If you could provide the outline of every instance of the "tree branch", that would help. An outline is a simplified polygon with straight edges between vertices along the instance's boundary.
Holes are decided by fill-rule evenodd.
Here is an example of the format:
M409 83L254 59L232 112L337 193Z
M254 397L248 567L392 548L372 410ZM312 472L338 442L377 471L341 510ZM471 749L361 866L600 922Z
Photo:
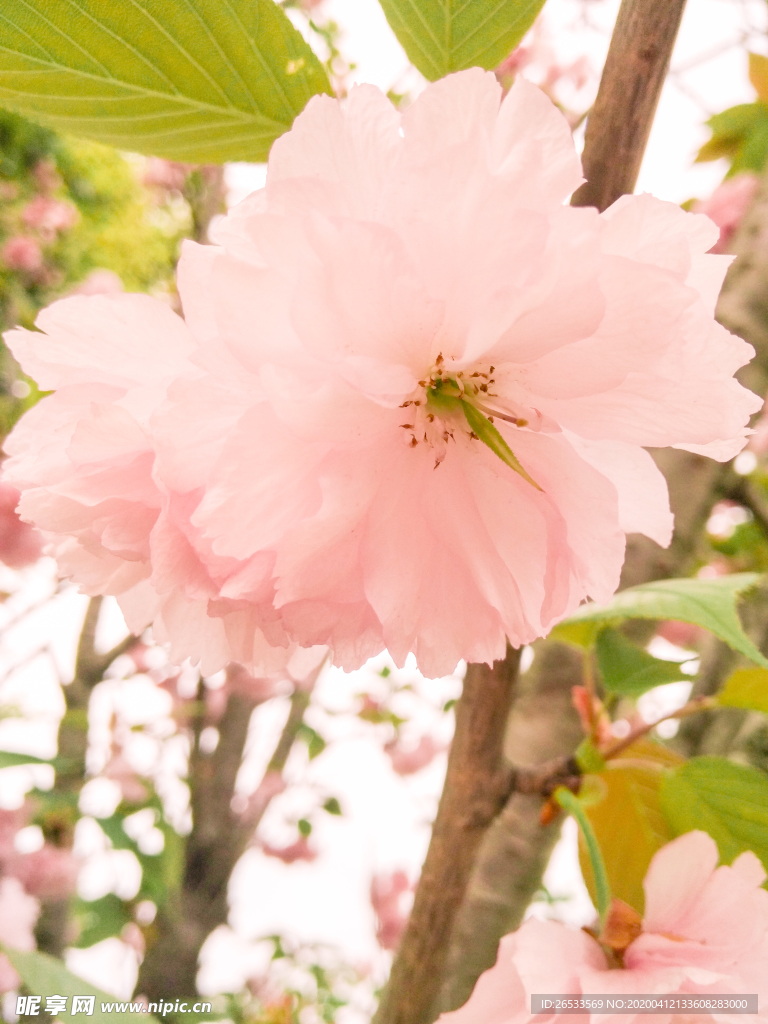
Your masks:
M573 206L595 206L602 212L623 194L631 194L634 189L685 5L685 0L622 0L595 103L587 121L583 162L586 183L579 188L573 198Z
M374 1021L378 1024L429 1024L434 1019L433 1008L440 989L454 920L465 894L478 847L489 826L503 807L512 779L511 770L503 764L503 741L507 718L517 684L520 651L509 649L506 658L490 667L482 664L468 665L461 697L456 706L456 729L449 756L445 784L409 922L393 966L390 979Z

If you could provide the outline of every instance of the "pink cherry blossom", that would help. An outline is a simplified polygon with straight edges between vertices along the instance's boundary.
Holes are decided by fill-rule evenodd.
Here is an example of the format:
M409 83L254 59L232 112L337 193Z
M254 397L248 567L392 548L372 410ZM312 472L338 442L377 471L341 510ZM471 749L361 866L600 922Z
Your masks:
M2 251L2 260L9 269L31 272L41 269L43 262L43 256L39 245L35 239L27 236L18 235L10 238L5 242Z
M644 880L646 904L641 933L623 951L623 966L610 965L602 947L587 931L575 931L557 923L530 919L516 932L502 939L496 965L481 976L471 997L462 1009L441 1015L442 1024L523 1024L534 1019L542 1021L554 1019L553 1013L531 1016L531 993L578 994L595 993L614 994L759 994L760 1020L768 1019L768 893L760 887L767 874L753 852L742 853L731 866L718 866L718 852L714 840L704 832L696 831L683 835L656 852ZM738 1024L743 1017L726 1012L653 1015L656 1023L719 1021L723 1024ZM641 1024L645 1016L627 1013L583 1015L577 1019L594 1024Z
M395 950L398 946L407 923L412 904L413 887L404 871L397 870L388 874L377 874L372 879L370 887L370 899L376 918L376 938L382 949Z
M33 931L40 909L37 899L27 894L18 880L12 877L2 877L0 881L0 943L5 943L10 947L24 951L31 951L36 947ZM7 957L0 953L0 994L20 988L21 980Z
M40 195L28 203L22 213L22 218L27 227L38 231L41 236L48 240L53 240L57 233L72 228L79 218L78 210L73 204L46 196Z
M665 482L642 446L676 445L727 460L745 445L745 419L761 403L730 378L753 350L714 322L712 310L728 259L704 255L718 237L712 223L648 196L625 197L604 214L562 206L582 178L567 123L538 89L519 79L500 107L501 89L491 74L471 70L430 85L402 117L373 86L354 88L345 106L318 96L272 149L266 188L237 206L214 231L216 246L186 245L178 281L188 324L202 340L200 377L172 385L167 404L154 419L160 476L176 491L202 495L190 519L214 554L242 561L269 558L281 619L298 644L329 644L336 663L351 669L386 646L398 665L412 651L427 675L450 673L459 659L489 661L543 633L587 596L603 600L617 587L626 531L642 531L665 545L672 529ZM537 487L475 438L461 411L437 412L434 391L445 385L469 393L476 409L491 418ZM248 601L246 581L226 593Z
M716 253L727 252L729 244L745 213L756 193L759 182L758 176L752 173L746 172L726 180L718 186L709 198L696 203L694 207L695 212L704 214L711 218L720 230L719 238L710 251Z
M665 482L644 446L677 446L726 461L745 444L747 417L761 402L731 378L753 351L714 322L712 309L729 259L705 254L718 238L713 223L647 196L625 197L604 214L563 205L582 177L567 122L539 90L519 78L505 100L493 75L475 69L432 83L402 116L374 86L355 87L345 103L316 96L271 152L267 184L218 223L211 247L186 243L178 284L188 326L145 296L70 298L40 315L41 334L15 331L7 339L27 373L59 391L22 420L8 443L10 479L23 490L22 515L47 531L63 570L91 593L116 593L133 630L153 620L157 637L171 640L171 658L201 657L207 673L236 660L256 675L271 671L293 646L329 646L335 664L352 669L387 647L399 666L412 651L426 675L449 674L460 659L490 661L546 632L585 598L608 599L618 583L627 532L640 531L666 545L673 528Z

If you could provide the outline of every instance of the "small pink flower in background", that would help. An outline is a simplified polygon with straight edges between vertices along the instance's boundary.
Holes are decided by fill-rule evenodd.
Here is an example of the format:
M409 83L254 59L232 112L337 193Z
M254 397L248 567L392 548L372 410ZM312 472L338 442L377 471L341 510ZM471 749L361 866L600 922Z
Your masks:
M41 195L30 201L22 212L22 219L28 228L35 230L46 240L52 241L58 233L71 228L77 222L79 215L77 209L73 204Z
M22 489L21 515L43 528L62 566L88 593L115 593L132 630L153 622L156 639L171 641L171 659L199 658L207 675L234 660L258 677L279 670L297 647L329 646L334 663L351 670L386 647L400 666L411 651L427 676L450 674L460 659L490 661L544 633L585 598L608 599L618 583L627 532L637 531L668 544L672 526L665 481L643 446L676 446L726 461L744 447L748 416L761 402L731 378L753 351L714 322L712 310L729 259L705 254L718 237L712 223L648 196L624 197L603 214L562 205L582 179L568 123L539 90L519 78L505 100L494 75L473 69L431 84L402 116L374 86L354 87L345 103L316 96L271 151L267 185L218 222L213 246L186 245L178 277L187 325L147 296L71 298L40 314L40 333L13 331L6 337L17 358L42 387L60 389L25 416L8 441L7 478Z
M28 892L40 899L61 899L73 893L76 885L80 864L70 850L53 846L47 843L32 853L18 854L14 860L7 864L7 868L23 885Z
M191 169L191 165L170 161L156 157L150 157L147 161L142 178L142 182L145 186L163 189L176 192L182 188Z
M106 269L95 269L79 284L72 290L72 294L89 296L94 295L115 295L124 292L124 286L120 277L113 271Z
M408 920L412 902L413 887L404 871L398 870L390 874L378 874L373 877L370 888L370 899L376 918L376 938L382 949L395 950L398 946Z
M528 1021L554 1019L555 1014L530 1015L530 997L532 993L681 994L730 994L759 993L760 1020L768 1019L768 893L761 886L767 875L755 854L742 853L730 867L718 865L718 851L713 838L697 830L680 837L658 851L650 864L644 883L646 907L641 931L618 954L621 963L610 965L605 952L592 935L552 922L529 920L516 932L502 939L496 965L481 976L470 999L461 1009L441 1016L443 1024L524 1024ZM714 1020L737 1024L742 1016L721 1012L712 1014L656 1015L657 1024L684 1021L689 1024ZM583 1014L597 1024L620 1020L622 1024L641 1023L645 1017L627 1012L612 1016Z
M317 857L317 851L311 847L307 837L302 836L293 843L285 847L276 847L264 841L259 845L266 855L280 860L287 864L292 864L298 861L314 861Z
M720 238L709 251L713 253L723 253L728 251L729 244L756 192L759 182L758 176L749 172L744 172L722 182L708 199L697 202L694 206L694 212L707 215L720 228Z
M38 900L26 893L20 882L15 877L1 877L0 882L0 942L10 947L24 951L35 950L34 928L40 909ZM21 980L7 958L0 953L0 994L20 988Z
M33 176L40 191L45 194L54 192L62 187L62 179L58 172L55 162L49 158L44 158L37 163L33 170Z
M431 763L438 754L444 752L447 748L446 744L438 743L431 735L422 735L414 746L403 742L400 737L385 744L384 751L390 759L393 770L399 775L403 776L416 773Z
M0 480L0 561L12 568L18 569L35 562L42 555L43 539L38 530L21 520L16 511L21 493L13 486Z
M30 273L39 270L43 264L43 256L39 245L35 239L27 236L18 235L10 238L4 243L2 250L2 260L11 270L22 270Z

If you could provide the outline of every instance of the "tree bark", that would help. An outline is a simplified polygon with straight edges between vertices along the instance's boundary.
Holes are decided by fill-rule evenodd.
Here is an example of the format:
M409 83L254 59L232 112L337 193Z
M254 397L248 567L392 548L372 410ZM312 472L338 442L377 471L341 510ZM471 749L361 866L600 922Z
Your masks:
M574 205L591 206L604 210L622 195L633 193L685 5L685 0L622 0L594 107L587 120L583 161L586 183L574 194Z
M504 732L517 681L520 652L509 648L506 658L490 667L482 664L468 665L462 695L456 706L456 729L449 757L445 784L409 922L392 969L391 977L374 1020L378 1024L429 1024L434 1018L433 1010L442 981L455 914L462 901L480 842L504 803L511 773L503 764Z

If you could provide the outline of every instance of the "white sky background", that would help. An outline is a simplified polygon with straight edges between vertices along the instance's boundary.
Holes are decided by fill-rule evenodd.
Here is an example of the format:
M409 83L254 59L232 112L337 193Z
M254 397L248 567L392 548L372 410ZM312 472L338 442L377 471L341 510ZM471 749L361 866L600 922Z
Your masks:
M221 929L208 943L200 982L206 990L236 989L263 960L264 950L254 940L278 931L304 941L333 943L352 963L370 963L379 974L385 963L375 944L368 890L372 874L403 868L414 879L423 858L445 766L445 754L416 776L397 777L367 729L351 716L330 716L318 708L311 723L336 743L310 766L297 754L289 768L301 785L275 803L264 822L263 835L279 846L295 837L285 822L299 815L313 789L338 796L346 813L340 820L321 814L312 841L320 853L317 861L288 866L253 849L242 861L232 885L232 929ZM746 75L745 36L753 49L767 52L768 5L762 0L689 0L673 64L673 73L664 90L637 188L675 202L709 195L724 174L723 164L691 165L696 151L709 135L702 123L709 114L755 97ZM327 0L326 9L343 27L342 50L358 64L352 80L415 91L420 85L375 0ZM24 665L1 690L0 703L17 702L29 716L27 723L0 722L0 746L50 756L62 703L48 659L40 657ZM549 0L545 9L542 35L565 65L586 54L598 76L618 0ZM23 659L43 634L51 636L54 656L66 677L71 671L77 627L85 602L70 590L26 626L0 639L0 669ZM592 915L575 865L575 830L571 821L545 880L553 893L572 895L571 903L557 904L554 912L578 926ZM111 939L96 950L73 953L70 966L102 985L129 995L136 962L119 943ZM411 669L407 672L426 699L413 702L413 734L434 730L448 740L449 718L436 710L458 689L456 679L427 684ZM328 673L321 684L322 703L339 711L354 708L354 694L377 684L373 670L357 674ZM264 761L284 710L271 704L256 714L244 779ZM92 857L91 892L120 884L115 875L127 872L94 847L86 828L79 840ZM265 167L240 164L227 169L233 203L263 183ZM17 806L32 780L27 770L11 769L0 772L0 806ZM51 569L43 567L26 573L25 603L44 593ZM115 610L103 625L105 647L118 638L122 627ZM14 597L0 608L0 628L18 603ZM535 913L553 912L539 903ZM364 1020L350 1011L347 1021ZM44 784L45 768L36 781Z

